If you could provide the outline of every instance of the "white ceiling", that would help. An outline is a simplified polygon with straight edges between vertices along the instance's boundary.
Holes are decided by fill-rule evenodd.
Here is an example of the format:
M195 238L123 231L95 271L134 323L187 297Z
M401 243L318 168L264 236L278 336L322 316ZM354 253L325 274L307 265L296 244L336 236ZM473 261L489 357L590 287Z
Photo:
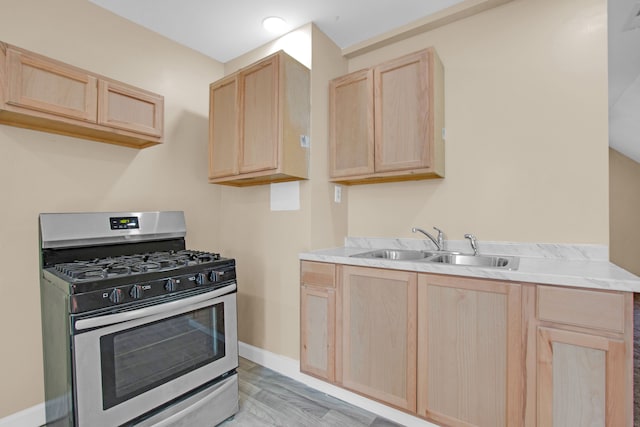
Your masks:
M263 19L270 16L279 16L286 20L288 27L286 32L313 22L342 49L382 34L457 4L465 0L272 0L266 1L242 0L91 0L90 1L127 19L224 63L256 48L280 36L268 33L261 25Z
M97 5L138 24L224 63L279 37L282 34L269 34L260 24L265 17L277 15L285 19L288 25L286 32L313 22L339 46L344 49L414 22L465 1L464 0L234 0L89 0ZM609 84L609 146L640 163L640 28L632 28L634 23L640 25L640 0L608 0Z

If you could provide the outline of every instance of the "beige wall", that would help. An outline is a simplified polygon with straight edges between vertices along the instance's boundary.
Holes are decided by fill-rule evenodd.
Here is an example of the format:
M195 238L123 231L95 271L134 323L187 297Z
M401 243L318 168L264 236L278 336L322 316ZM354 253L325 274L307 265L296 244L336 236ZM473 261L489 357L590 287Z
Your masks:
M450 239L461 240L464 233L474 233L480 240L608 244L608 206L607 55L606 2L602 0L517 0L491 10L350 60L348 69L355 70L429 46L435 46L445 68L446 178L441 180L353 187L349 189L349 236L411 236L411 226L440 226Z
M609 152L610 192L610 258L612 262L635 274L640 276L640 248L638 244L640 240L640 191L640 164L611 148Z
M238 324L240 341L295 359L299 358L299 272L298 253L314 248L341 245L346 234L347 218L346 203L338 205L332 203L333 186L328 183L327 154L327 129L328 83L330 79L346 72L346 62L336 45L314 26L309 24L273 42L252 51L225 64L225 73L230 73L281 49L311 69L311 129L310 180L300 182L300 211L270 211L271 186L267 185L243 188L225 187L221 188L222 222L221 238L224 253L235 258L238 264L239 295L238 304Z
M119 18L85 0L64 0L52 2L33 0L3 0L0 15L0 40L7 42L164 95L166 143L161 146L138 150L0 125L0 271L0 290L4 296L0 301L0 418L42 402L43 390L38 269L38 213L43 212L124 210L185 210L188 230L188 246L205 250L216 250L219 234L217 209L220 201L220 190L207 182L208 84L223 75L222 64L178 45Z
M270 186L235 188L208 184L206 159L208 83L289 44L290 36L222 65L128 23L83 0L40 1L34 0L4 0L0 23L0 39L165 95L167 144L140 151L9 127L0 125L0 186L4 210L0 214L0 257L5 274L0 285L6 295L19 287L20 302L4 298L0 304L0 336L4 342L0 358L0 418L43 401L38 284L37 213L47 211L146 209L185 209L191 248L220 251L237 259L239 276L239 332L241 341L293 358L298 358L299 330L298 252L341 244L344 236L410 236L410 226L440 225L452 239L460 239L465 232L475 232L480 240L608 243L608 202L606 80L606 6L604 0L518 0L481 14L346 61L332 42L310 24L297 32L308 35L311 52L286 50L312 68L311 180L300 183L301 210L288 212L269 211ZM436 47L446 68L447 177L443 180L358 186L345 189L341 205L333 203L333 185L327 182L327 83L330 78L432 45Z

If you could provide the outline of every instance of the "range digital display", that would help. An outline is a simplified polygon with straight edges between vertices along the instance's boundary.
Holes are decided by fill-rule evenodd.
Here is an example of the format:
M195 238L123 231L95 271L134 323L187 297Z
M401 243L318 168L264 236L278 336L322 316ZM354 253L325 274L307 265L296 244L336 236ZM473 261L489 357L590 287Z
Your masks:
M110 226L112 230L131 229L139 229L139 217L110 217Z

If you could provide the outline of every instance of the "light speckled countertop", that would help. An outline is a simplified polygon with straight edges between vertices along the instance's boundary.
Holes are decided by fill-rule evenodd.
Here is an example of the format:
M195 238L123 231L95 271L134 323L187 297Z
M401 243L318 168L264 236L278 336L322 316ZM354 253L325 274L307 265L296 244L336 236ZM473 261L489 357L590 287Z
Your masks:
M362 253L375 249L405 249L434 250L433 244L429 240L414 239L357 238L347 237L344 247L318 250L299 254L299 259L304 260L353 265L482 278L588 288L606 290L640 292L640 277L633 274L609 262L607 247L602 245L581 245L496 242L478 242L479 254L517 256L520 260L517 270L493 268L447 265L423 261L405 261L351 257L351 255ZM447 241L444 247L448 250L470 253L470 249L467 241Z

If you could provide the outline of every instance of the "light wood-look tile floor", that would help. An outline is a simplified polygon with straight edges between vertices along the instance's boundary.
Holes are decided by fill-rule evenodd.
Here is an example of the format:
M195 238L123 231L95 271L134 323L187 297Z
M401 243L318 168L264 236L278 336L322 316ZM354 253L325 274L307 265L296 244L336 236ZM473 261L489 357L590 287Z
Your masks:
M400 426L395 423L306 386L301 383L240 357L239 371L240 410L234 417L221 424L222 427L249 426L315 427L322 426L358 427L362 426L383 427Z

